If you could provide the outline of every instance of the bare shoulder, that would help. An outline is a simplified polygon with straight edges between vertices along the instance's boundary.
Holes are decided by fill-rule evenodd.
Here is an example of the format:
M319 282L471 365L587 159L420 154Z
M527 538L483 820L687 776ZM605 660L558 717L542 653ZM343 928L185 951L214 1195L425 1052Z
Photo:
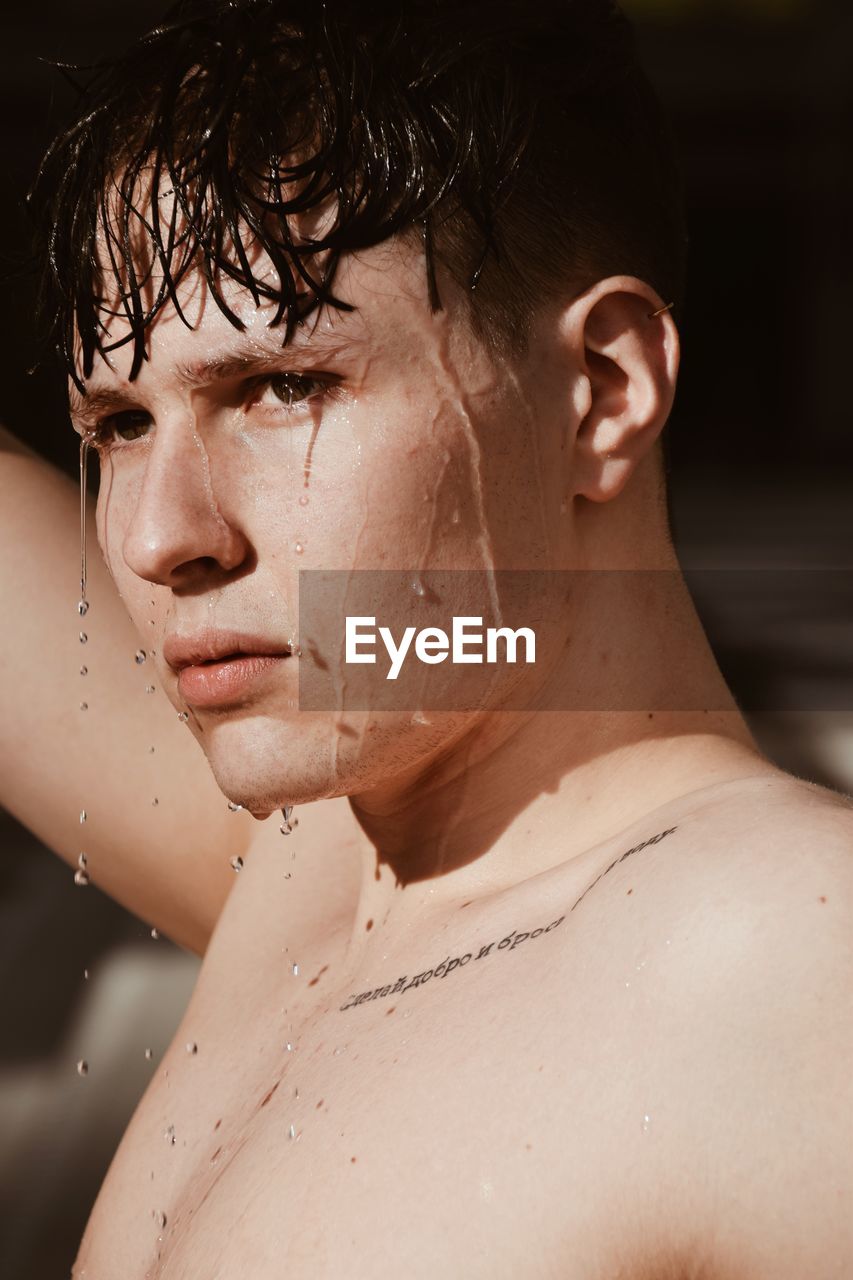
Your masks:
M847 797L780 773L697 795L668 826L675 828L644 864L629 858L610 875L609 900L620 977L627 974L617 1012L642 1090L648 1130L629 1155L642 1163L652 1194L641 1197L642 1235L664 1256L712 1277L744 1276L754 1280L840 1280L853 1274L853 930L853 806Z
M758 990L763 982L779 980L785 967L805 963L813 973L821 957L827 965L842 964L851 959L847 944L853 911L853 804L847 796L779 772L709 793L686 811L677 831L681 847L673 840L669 858L662 852L649 867L649 887L656 887L659 903L674 924L690 922L694 944L693 953L704 982L713 978L704 965L731 976L731 966L738 966L738 991L746 996L753 980ZM752 980L742 967L747 961Z
M720 913L731 913L734 907L741 921L756 913L769 922L787 907L822 906L850 909L853 892L853 799L842 794L777 771L704 788L647 817L648 835L635 841L606 866L594 885L607 877L616 893L626 883L636 883L637 900L653 908L656 921L662 925L670 911L698 926L703 918L718 926Z

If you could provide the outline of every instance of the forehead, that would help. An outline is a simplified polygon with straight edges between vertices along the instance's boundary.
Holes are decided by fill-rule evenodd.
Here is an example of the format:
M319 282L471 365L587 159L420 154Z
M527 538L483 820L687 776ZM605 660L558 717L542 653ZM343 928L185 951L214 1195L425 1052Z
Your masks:
M220 274L216 288L230 315L224 313L200 269L192 269L178 282L174 301L167 302L156 313L145 330L145 361L135 381L150 383L155 377L187 374L230 359L237 374L241 363L275 357L296 362L310 351L311 356L338 353L342 348L409 349L416 332L422 333L435 321L430 311L422 252L410 237L396 237L378 246L342 257L333 282L333 296L353 309L349 310L324 303L294 328L285 346L286 324L274 323L279 309L276 299L253 297L246 285ZM130 382L134 360L133 329L118 300L119 279L112 277L115 297L106 299L105 355L96 354L91 375L85 382L87 395L105 384ZM252 264L254 279L276 290L278 278L270 261L260 254ZM155 296L159 282L154 268L145 286L150 298ZM79 405L81 398L71 386L72 404Z

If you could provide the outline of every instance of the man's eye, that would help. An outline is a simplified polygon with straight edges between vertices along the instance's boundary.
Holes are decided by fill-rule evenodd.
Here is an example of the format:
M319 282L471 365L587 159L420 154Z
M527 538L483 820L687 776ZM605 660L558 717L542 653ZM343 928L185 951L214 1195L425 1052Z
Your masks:
M253 403L273 407L280 405L290 408L327 389L328 383L316 377L292 373L269 376L256 385Z
M110 415L99 422L95 431L95 443L107 445L118 440L131 441L142 437L153 422L151 414L143 410L129 410Z

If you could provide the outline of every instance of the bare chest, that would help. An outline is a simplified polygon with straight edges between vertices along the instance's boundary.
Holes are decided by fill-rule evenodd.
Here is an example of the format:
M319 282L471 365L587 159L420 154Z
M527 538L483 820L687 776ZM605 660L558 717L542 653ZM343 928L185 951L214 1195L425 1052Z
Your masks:
M312 1009L269 996L252 1012L222 1010L215 1024L182 1027L160 1073L140 1105L99 1197L74 1274L81 1280L107 1280L119 1273L135 1280L268 1280L286 1273L293 1277L497 1276L583 1280L600 1274L601 1255L611 1247L613 1167L642 1156L644 1100L625 1077L625 1047L614 1039L614 1019L602 1016L600 1035L588 1034L595 993L579 989L568 1005L558 1006L543 980L559 930L533 951L490 955L445 979L352 1004L353 992L335 991Z

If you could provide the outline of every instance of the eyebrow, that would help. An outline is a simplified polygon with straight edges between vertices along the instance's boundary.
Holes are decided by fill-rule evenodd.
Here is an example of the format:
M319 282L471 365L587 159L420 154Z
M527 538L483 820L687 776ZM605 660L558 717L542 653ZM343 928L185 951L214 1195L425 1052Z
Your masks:
M320 337L301 343L295 342L285 346L259 347L257 343L247 344L200 360L178 365L175 370L175 378L184 387L194 389L239 378L250 378L266 372L297 372L317 367L318 363L344 355L359 344L351 337ZM123 386L95 388L82 394L73 386L69 388L69 407L72 418L88 426L103 415L141 407L143 397L135 393L132 383L127 389Z

